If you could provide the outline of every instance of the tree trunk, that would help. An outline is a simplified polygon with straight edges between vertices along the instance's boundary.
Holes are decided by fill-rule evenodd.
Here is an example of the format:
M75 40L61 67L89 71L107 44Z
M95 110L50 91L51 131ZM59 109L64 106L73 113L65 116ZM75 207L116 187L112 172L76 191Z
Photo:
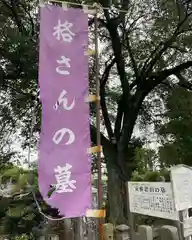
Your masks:
M126 215L126 203L125 196L126 198L125 191L125 186L124 188L125 183L123 182L116 169L112 166L107 165L108 175L108 200L109 214L108 218L109 222L117 224L125 224L127 216Z
M129 104L125 105L127 111L124 113L123 126L121 130L119 128L119 136L115 136L116 138L116 142L114 145L111 140L105 144L102 141L103 147L103 151L107 167L108 175L108 203L109 213L108 217L110 222L117 224L125 224L127 221L127 206L126 189L125 182L130 181L133 172L135 168L135 163L133 157L130 157L129 152L129 145L130 141L138 114L141 105L144 98L144 92L138 91L135 98L129 99Z
M104 149L104 154L105 156L108 175L108 195L107 214L108 222L110 222L114 224L120 224L124 223L125 224L127 220L126 211L126 200L125 181L123 181L123 180L117 165L116 166L118 154L116 150L114 150L113 146L109 149Z
M108 203L109 213L108 218L111 223L120 224L126 224L127 222L127 207L126 186L126 182L131 180L132 174L135 169L135 163L133 157L130 157L129 152L128 144L127 142L126 147L118 147L115 145L111 144L107 148L103 147L103 152L105 157L108 175Z

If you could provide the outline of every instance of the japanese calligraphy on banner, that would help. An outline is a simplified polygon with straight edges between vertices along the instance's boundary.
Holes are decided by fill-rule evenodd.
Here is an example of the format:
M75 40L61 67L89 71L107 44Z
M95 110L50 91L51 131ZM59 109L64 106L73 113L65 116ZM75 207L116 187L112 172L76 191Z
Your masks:
M152 216L162 218L176 220L180 219L179 218L178 213L175 209L173 198L173 194L171 186L171 183L161 182L128 182L129 201L130 211L130 212L135 213Z
M39 151L38 169L39 179L39 189L45 201L51 206L59 209L61 215L68 217L75 217L84 216L87 209L91 209L91 163L87 151L90 146L89 107L88 103L85 103L85 99L88 95L88 57L85 53L88 43L88 15L80 9L75 9L69 8L67 11L57 6L50 6L46 5L41 8L40 33L40 49L39 72L40 97L42 105L42 121ZM48 194L51 190L53 186L55 188L50 197Z

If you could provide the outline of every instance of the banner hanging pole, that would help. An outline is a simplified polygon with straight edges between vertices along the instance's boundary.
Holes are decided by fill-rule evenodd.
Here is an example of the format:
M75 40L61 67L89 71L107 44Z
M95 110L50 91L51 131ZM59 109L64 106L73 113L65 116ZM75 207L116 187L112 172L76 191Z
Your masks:
M99 63L98 44L98 24L97 15L97 11L96 9L95 20L94 18L95 24L95 72L96 90L96 94L97 98L96 105L96 120L97 138L97 146L99 147L101 146L100 127L100 89L99 70ZM101 163L101 151L98 151L97 154L97 160L98 178L98 209L101 209L102 205L102 182Z
M97 98L96 105L96 122L97 140L97 146L100 147L101 145L100 126L100 88L99 69L99 54L98 47L99 49L98 42L98 21L97 17L98 11L96 6L96 12L94 17L95 29L95 72L96 90L96 94ZM98 179L98 209L101 210L102 208L102 176L101 155L101 151L98 151L97 154L97 161ZM101 219L99 219L99 229L100 239L102 234L101 231Z

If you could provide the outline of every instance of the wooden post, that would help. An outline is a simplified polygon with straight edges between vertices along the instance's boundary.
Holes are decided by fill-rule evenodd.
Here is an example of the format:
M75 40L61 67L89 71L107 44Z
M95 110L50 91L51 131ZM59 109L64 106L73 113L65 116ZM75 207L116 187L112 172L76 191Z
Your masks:
M99 69L99 62L98 43L98 27L97 10L97 6L96 8L96 12L94 18L95 28L94 32L95 36L95 72L96 90L96 95L97 99L96 104L96 122L97 140L97 146L101 146L100 126L100 88ZM101 153L99 150L97 153L97 161L98 179L98 209L101 209L102 207L102 174L101 157ZM98 238L102 239L102 233L101 226L102 222L100 218L99 220L99 229L98 229L100 237Z
M127 203L127 213L128 221L128 225L130 229L130 240L133 240L134 234L134 220L133 213L130 212L130 208L129 193L129 189L128 182L126 183L126 187Z
M95 68L96 66L95 72L96 90L97 101L96 102L96 120L97 138L97 146L101 146L100 127L100 89L99 70L99 65L98 46L98 26L97 13L96 11L95 18ZM99 150L97 153L97 160L98 178L98 209L101 209L102 203L102 181L101 162L101 153Z

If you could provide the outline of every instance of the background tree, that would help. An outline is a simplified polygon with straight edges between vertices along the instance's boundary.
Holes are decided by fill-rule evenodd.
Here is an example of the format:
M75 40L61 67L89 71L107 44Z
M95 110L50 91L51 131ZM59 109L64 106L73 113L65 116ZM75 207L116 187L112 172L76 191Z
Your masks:
M170 166L174 164L185 164L191 166L192 162L191 160L192 156L191 143L192 145L192 133L191 126L192 122L191 118L192 114L192 93L185 89L179 88L174 89L172 93L168 98L166 106L167 110L164 115L165 117L165 123L159 127L159 131L162 142L162 145L159 150L160 158L160 162L166 166Z
M141 147L143 148L137 148L139 147L135 148L135 156L134 160L136 167L136 171L138 171L140 173L146 173L146 171L151 171L155 170L158 166L158 157L155 151L155 150L147 148Z
M140 120L146 127L148 121L153 121L154 113L160 106L165 97L169 94L169 86L174 84L190 88L191 68L192 64L191 55L192 6L190 1L161 0L155 1L146 0L140 1L123 0L119 2L114 1L114 7L118 6L123 12L116 10L107 10L111 5L111 1L101 0L98 19L99 23L99 37L103 47L100 57L101 68L100 77L101 91L101 107L105 132L100 132L108 174L108 185L110 212L109 217L111 221L118 223L124 222L126 217L125 206L125 181L130 180L135 167L128 155L129 145L136 125ZM8 133L19 133L26 139L21 139L24 147L29 143L29 131L31 124L31 113L34 102L34 92L37 88L38 44L37 38L38 34L39 19L35 1L7 0L0 0L1 13L0 18L1 33L0 48L0 56L1 66L0 73L1 95L1 110L2 144ZM40 113L41 107L39 103L37 110L37 121L34 130L34 144L40 127ZM90 61L90 91L94 91L94 61ZM94 123L94 108L92 108L92 115L91 136L94 144L96 141L96 131ZM90 18L90 32L93 27L93 20ZM149 101L155 97L156 101ZM90 4L93 1L86 1Z

